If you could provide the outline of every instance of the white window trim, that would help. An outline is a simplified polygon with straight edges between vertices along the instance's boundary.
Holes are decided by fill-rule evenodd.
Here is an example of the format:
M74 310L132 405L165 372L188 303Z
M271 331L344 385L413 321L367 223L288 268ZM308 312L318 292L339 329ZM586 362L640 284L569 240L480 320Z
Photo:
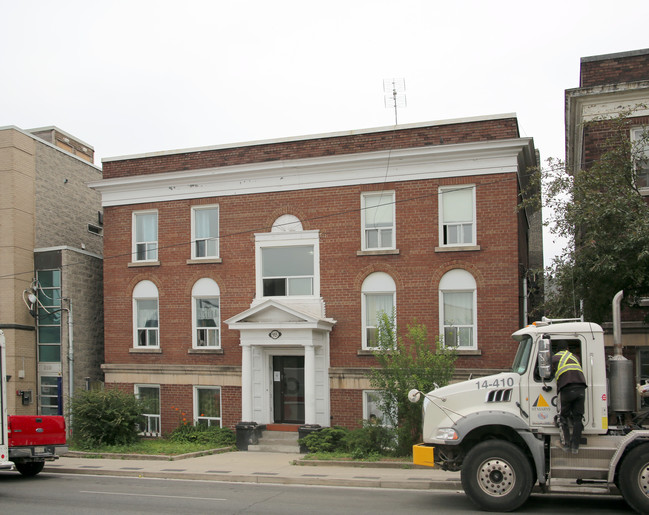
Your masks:
M143 383L139 384L134 384L134 392L135 396L139 399L139 388L157 388L158 392L158 405L162 408L161 399L161 389L159 384L146 384ZM149 414L143 413L142 416L157 418L157 422L159 430L158 432L142 431L138 434L149 436L161 436L161 413L155 414Z
M377 347L368 345L367 338L367 316L366 295L392 295L392 304L394 312L396 313L397 300L396 293L396 285L393 278L388 274L384 272L374 272L366 277L361 288L361 302L362 324L362 350L376 350ZM390 312L388 316L392 315Z
M211 205L191 206L191 260L207 260L218 259L220 256L220 209L218 204ZM198 256L196 254L195 217L196 211L198 211L207 209L217 209L217 221L218 229L216 238L216 255Z
M133 333L133 348L138 349L160 349L160 317L159 294L157 287L152 281L144 280L138 283L133 290L132 299ZM139 338L138 337L138 320L137 301L140 300L156 300L157 304L158 321L158 325L155 329L157 333L157 345L152 345L142 346L138 345Z
M284 232L259 233L255 234L255 247L256 287L256 299L273 298L289 298L293 300L318 298L320 295L320 264L319 241L319 230L312 230L308 231ZM314 252L314 265L313 288L312 295L277 297L263 297L263 290L262 263L262 249L268 247L282 247L285 246L313 246Z
M222 427L223 410L222 399L222 390L220 386L194 386L193 391L193 405L194 421L194 425L198 425L199 420L208 420L208 425L211 426L216 425L211 422L214 421L218 421L218 427ZM218 390L219 394L219 404L221 412L219 418L213 417L201 417L199 413L198 398L198 390Z
M132 256L131 261L134 263L147 263L158 262L159 258L159 219L158 210L154 209L152 210L134 211L132 214ZM137 215L145 215L148 214L156 214L156 228L157 238L155 242L156 246L156 257L152 259L137 260L137 244L141 242L136 241L136 221Z
M472 346L461 346L453 347L459 350L477 350L478 348L477 302L477 285L475 285L475 279L468 271L461 269L454 269L445 274L440 282L440 286L438 295L439 315L439 327L440 335L443 337L445 333L444 316L444 293L472 293L473 310L472 311L473 318L472 322L473 332ZM460 288L443 288L444 279L450 277L449 274L458 271L464 272L466 278L470 277L474 283L471 288L466 284L460 284ZM445 341L443 346L446 346Z
M438 190L438 229L439 247L447 248L475 247L477 244L477 214L476 191L476 184L459 184L458 185L444 186L440 186ZM452 191L467 188L472 188L473 215L472 226L472 241L467 243L451 244L444 243L444 219L442 195L443 195L445 191Z
M361 247L362 251L392 250L396 249L396 196L395 191L391 190L390 191L374 192L365 192L361 193ZM367 230L366 225L366 215L367 211L366 206L366 199L369 197L385 197L385 200L381 200L381 204L391 204L392 210L392 224L391 228L392 234L391 242L390 246L386 247L376 246L378 247L367 247L367 241L366 234Z
M206 278L202 278L195 283L192 289L191 305L192 311L192 349L221 349L221 305L220 290L217 283L212 279ZM198 341L197 332L198 332L196 312L196 299L219 299L219 310L218 325L213 329L217 330L217 337L216 346L198 346Z
M634 145L638 142L645 130L649 130L649 128L644 127L640 126L631 128L630 133L631 140ZM642 187L638 189L642 195L649 195L649 187ZM649 148L645 148L645 152L649 159ZM649 161L644 165L649 166Z
M373 394L378 394L380 390L363 390L363 420L370 421L369 414L369 408L368 397ZM383 412L382 415L382 425L388 427L392 427L392 425L389 417Z

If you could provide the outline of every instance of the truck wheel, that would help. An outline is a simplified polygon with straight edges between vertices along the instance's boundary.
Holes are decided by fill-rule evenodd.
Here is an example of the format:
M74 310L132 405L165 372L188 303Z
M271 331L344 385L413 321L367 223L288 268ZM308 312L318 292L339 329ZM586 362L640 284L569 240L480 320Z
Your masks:
M44 466L44 461L38 461L34 462L27 462L15 463L15 468L19 471L21 475L28 477L34 476L38 474L43 470Z
M645 444L631 450L625 458L621 465L619 473L619 488L623 497L630 507L640 513L649 513L649 445Z
M479 508L489 511L511 511L517 509L529 498L533 485L533 470L530 462L521 449L510 442L499 440L487 440L478 444L469 451L462 465L461 472L461 479L464 491Z

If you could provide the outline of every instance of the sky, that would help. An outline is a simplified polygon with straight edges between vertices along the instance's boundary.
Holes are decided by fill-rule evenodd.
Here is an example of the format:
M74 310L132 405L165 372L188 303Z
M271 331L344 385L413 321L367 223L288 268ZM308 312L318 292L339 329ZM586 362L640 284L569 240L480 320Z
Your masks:
M96 164L109 157L395 125L394 110L385 106L384 79L404 79L406 107L398 109L398 124L406 124L516 112L522 137L533 137L543 159L564 156L564 90L578 87L580 57L649 48L649 1L547 0L541 2L485 0L332 0L328 1L258 0L58 0L0 0L0 125L28 129L54 125L94 147ZM546 262L561 244L545 233Z

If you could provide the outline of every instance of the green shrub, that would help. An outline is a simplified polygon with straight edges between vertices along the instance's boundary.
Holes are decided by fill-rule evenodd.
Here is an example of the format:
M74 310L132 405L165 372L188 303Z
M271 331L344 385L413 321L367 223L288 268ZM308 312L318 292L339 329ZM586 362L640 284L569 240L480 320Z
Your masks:
M351 431L346 434L344 438L344 443L346 448L353 458L358 459L366 459L378 456L392 454L396 438L396 432L393 428L374 423L365 420L362 427Z
M304 445L310 453L323 453L341 451L346 450L344 439L348 432L346 429L339 427L326 427L322 429L311 433L299 440L300 445Z
M83 391L72 399L70 411L72 419L72 435L79 448L90 448L105 445L128 445L138 440L138 422L140 422L143 411L142 403L132 394L126 393L116 389Z
M182 424L171 433L167 438L171 441L179 443L191 443L208 444L216 448L233 446L236 442L236 435L234 431L228 428L223 428L216 426L211 426L199 425L195 426Z

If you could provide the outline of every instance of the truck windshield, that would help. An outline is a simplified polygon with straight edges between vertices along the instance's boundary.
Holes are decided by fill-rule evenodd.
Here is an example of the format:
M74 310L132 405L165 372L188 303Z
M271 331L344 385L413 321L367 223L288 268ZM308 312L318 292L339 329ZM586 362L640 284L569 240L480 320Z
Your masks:
M533 346L533 342L532 338L526 334L520 342L513 364L512 368L512 372L522 374L526 372L529 361L530 354Z

